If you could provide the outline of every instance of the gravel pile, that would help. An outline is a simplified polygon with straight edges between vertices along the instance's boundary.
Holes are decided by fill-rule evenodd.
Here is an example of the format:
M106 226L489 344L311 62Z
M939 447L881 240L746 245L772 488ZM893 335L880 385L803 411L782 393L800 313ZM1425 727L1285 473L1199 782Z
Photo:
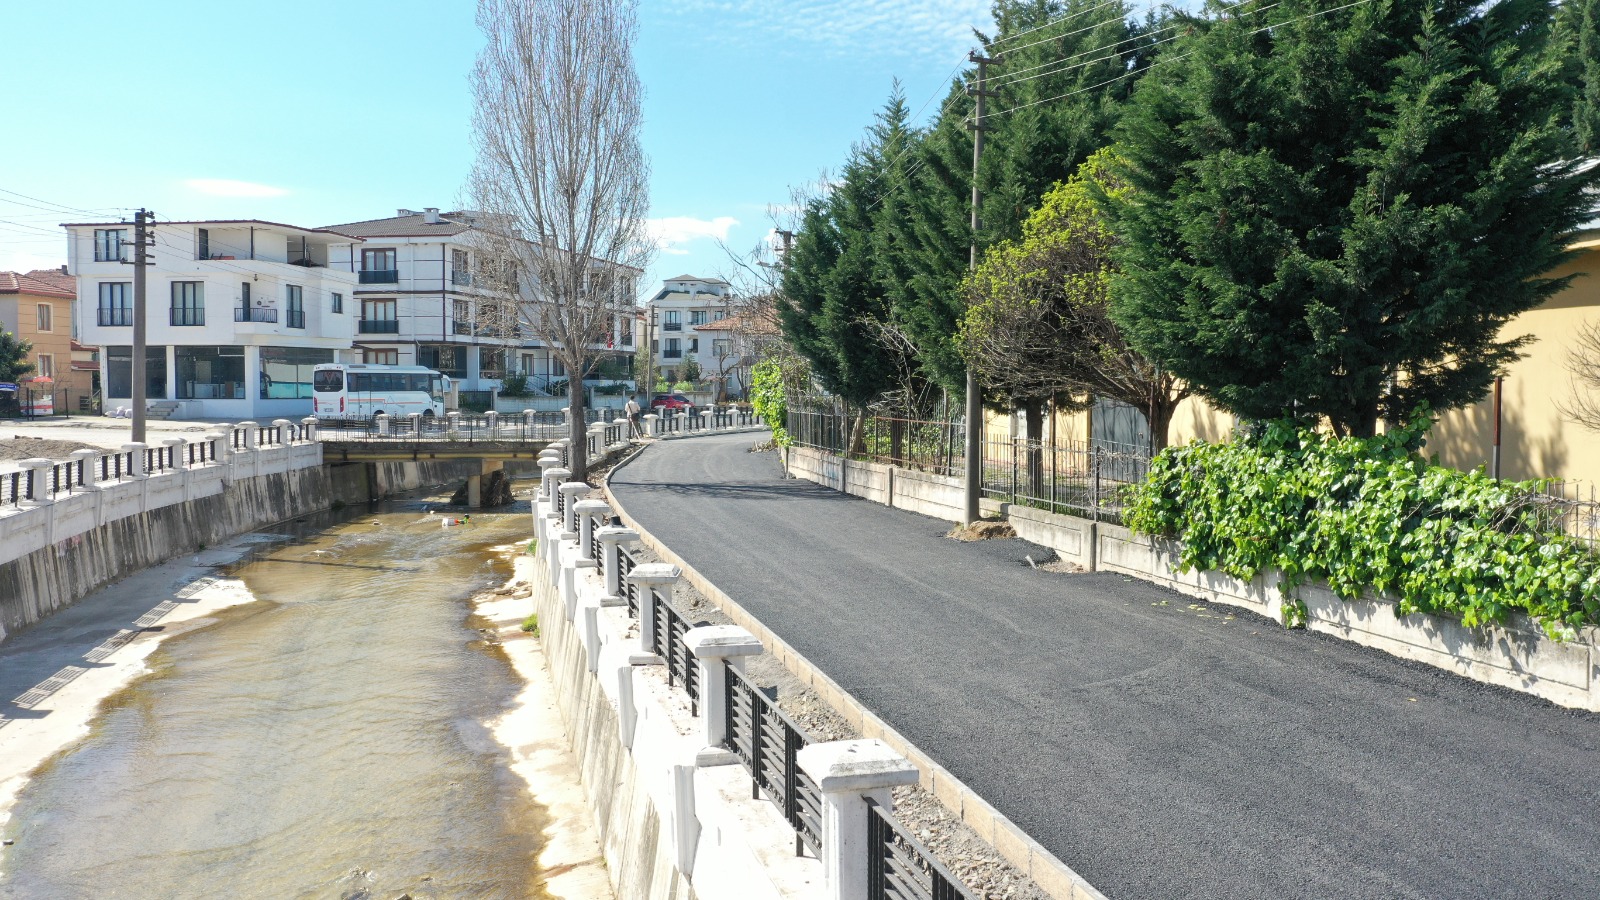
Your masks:
M0 460L19 460L31 458L45 458L55 460L67 460L73 451L81 449L99 449L80 442L65 440L56 440L22 436L18 436L8 440L0 440Z

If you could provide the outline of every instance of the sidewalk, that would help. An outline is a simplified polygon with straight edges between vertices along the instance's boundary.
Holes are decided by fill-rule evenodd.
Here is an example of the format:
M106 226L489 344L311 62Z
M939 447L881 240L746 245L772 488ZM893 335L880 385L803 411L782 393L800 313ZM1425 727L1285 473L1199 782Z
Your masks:
M1600 770L1600 718L1265 620L1112 574L1053 574L1030 567L1050 552L1014 539L963 544L944 538L949 524L881 506L782 475L774 453L750 453L751 436L733 435L660 442L611 478L620 504L641 524L878 715L1111 898L1186 897L1571 897L1592 895L1600 841L1593 772Z

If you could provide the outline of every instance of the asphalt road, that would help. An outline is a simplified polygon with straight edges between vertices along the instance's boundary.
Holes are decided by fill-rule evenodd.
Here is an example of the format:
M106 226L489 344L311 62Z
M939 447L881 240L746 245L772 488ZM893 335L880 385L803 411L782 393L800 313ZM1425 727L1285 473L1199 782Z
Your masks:
M749 453L752 435L729 435L661 442L613 475L611 485L627 512L889 723L1111 898L1592 898L1600 896L1600 719L1315 634L1288 631L1264 619L1111 574L1061 575L1035 571L1022 558L1050 553L1017 540L963 544L943 537L949 524L783 477L775 453Z

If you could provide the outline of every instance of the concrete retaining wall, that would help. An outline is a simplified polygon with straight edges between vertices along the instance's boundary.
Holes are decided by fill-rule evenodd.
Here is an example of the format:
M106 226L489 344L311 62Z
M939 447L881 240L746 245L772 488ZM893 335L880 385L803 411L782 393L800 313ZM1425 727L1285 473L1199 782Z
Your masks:
M1461 676L1535 695L1565 706L1600 711L1600 628L1584 628L1567 641L1553 641L1525 616L1516 616L1504 626L1466 627L1454 618L1429 614L1397 615L1395 602L1375 595L1344 601L1322 584L1309 584L1293 591L1307 608L1307 628L1456 673ZM1137 577L1201 599L1244 608L1282 622L1284 601L1279 573L1267 572L1247 583L1218 571L1180 571L1181 544L1131 533L1126 527L984 500L985 509L1005 516L1021 538L1055 549L1062 558L1090 570L1112 571ZM887 477L892 505L952 521L961 519L961 481L889 467ZM790 474L843 490L850 485L842 477L855 463L809 448L790 448L785 456ZM848 492L876 500L857 488Z

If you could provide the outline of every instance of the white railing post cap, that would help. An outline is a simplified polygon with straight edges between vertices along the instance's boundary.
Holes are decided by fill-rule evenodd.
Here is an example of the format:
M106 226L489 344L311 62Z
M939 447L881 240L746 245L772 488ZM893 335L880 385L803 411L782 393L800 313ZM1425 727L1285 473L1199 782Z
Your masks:
M681 571L677 566L667 563L646 563L635 566L629 573L627 579L631 582L642 585L673 584L681 578Z
M558 467L558 468L549 469L544 474L549 477L556 478L564 478L571 475L571 471L567 469Z
M49 468L54 464L53 460L46 458L28 458L19 461L18 465L23 469L36 470Z
M880 739L815 743L802 748L797 755L797 763L824 794L862 792L918 783L919 777L917 767Z
M587 498L576 502L573 508L576 513L592 515L597 513L602 514L610 514L611 508L606 501L596 498Z
M185 445L189 442L181 437L169 437L161 440L161 444L168 447Z
M584 482L563 482L558 486L558 490L564 495L571 497L582 497L593 491L593 488L588 484Z
M690 628L686 631L683 638L685 645L697 658L704 659L740 657L761 654L763 646L757 638L745 628L733 625L713 625Z
M608 525L597 530L595 535L597 539L605 543L618 543L638 541L640 537L636 531L625 527Z

